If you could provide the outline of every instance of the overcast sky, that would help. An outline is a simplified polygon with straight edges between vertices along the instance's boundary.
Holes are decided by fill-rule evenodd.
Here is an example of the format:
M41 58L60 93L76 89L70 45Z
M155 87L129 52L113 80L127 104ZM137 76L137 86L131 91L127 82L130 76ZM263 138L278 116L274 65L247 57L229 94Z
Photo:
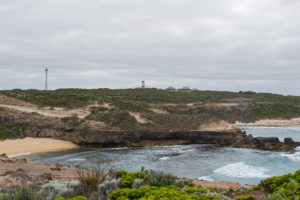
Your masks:
M187 86L204 90L227 90L231 91L248 90L286 94L300 95L300 0L295 0L25 0L0 0L0 89L27 88L44 89L44 65L49 68L49 89L73 87L86 88L126 88L139 86L141 80L145 80L147 86L163 88L170 86L178 87Z

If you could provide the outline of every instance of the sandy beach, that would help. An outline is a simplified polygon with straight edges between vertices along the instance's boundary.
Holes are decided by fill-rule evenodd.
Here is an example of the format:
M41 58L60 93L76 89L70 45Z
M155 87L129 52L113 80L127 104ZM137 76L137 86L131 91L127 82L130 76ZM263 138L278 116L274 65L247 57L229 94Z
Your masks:
M259 120L255 122L251 123L236 122L236 123L232 125L237 126L271 126L277 127L286 126L300 126L300 118L295 118L291 119L273 119Z
M17 139L0 141L0 154L4 153L8 155L9 156L16 156L26 154L41 152L60 150L64 150L71 149L79 148L79 146L71 142L67 141L60 140L47 138L34 138L26 137L28 138L21 139Z

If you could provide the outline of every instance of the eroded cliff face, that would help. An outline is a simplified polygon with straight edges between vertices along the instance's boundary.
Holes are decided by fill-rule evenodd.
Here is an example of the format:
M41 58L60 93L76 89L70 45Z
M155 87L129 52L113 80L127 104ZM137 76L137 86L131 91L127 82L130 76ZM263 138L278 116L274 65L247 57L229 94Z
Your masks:
M105 130L100 124L93 124L88 121L72 122L65 122L59 118L48 117L33 113L24 113L9 109L2 109L0 112L0 121L20 128L20 133L19 137L24 137L28 136L33 137L44 137L53 138L71 141L80 145L95 146L140 146L159 145L182 144L214 144L222 146L227 146L247 148L254 148L266 150L293 151L300 144L292 141L291 139L286 139L285 142L280 142L278 138L268 138L247 136L245 132L243 132L238 129L233 129L221 131L198 130L196 131L148 131L126 130Z

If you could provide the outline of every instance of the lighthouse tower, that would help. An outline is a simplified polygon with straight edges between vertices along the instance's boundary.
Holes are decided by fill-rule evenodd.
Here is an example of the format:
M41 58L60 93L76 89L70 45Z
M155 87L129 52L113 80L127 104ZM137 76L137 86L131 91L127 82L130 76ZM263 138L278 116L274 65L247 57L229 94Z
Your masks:
M141 88L144 89L145 87L145 81L142 81L142 83Z

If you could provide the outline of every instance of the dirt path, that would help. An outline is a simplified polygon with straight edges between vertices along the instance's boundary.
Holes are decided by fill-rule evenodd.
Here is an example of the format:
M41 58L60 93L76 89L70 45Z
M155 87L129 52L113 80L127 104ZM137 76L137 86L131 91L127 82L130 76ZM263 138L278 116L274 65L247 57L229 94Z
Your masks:
M76 114L79 118L83 119L84 118L91 113L87 110L75 109L71 110L67 110L60 108L46 109L48 108L41 108L41 109L35 106L26 106L10 105L0 104L0 107L3 107L17 110L23 112L32 113L34 112L44 116L52 117L56 117L61 118L69 116L74 115Z
M23 112L32 113L34 112L44 116L52 117L56 117L60 118L70 116L76 114L78 117L82 119L86 117L86 116L90 114L89 108L96 105L93 104L89 105L82 108L73 109L55 108L38 108L37 106L30 103L26 102L3 95L0 95L0 107L3 107L12 109L17 110Z

